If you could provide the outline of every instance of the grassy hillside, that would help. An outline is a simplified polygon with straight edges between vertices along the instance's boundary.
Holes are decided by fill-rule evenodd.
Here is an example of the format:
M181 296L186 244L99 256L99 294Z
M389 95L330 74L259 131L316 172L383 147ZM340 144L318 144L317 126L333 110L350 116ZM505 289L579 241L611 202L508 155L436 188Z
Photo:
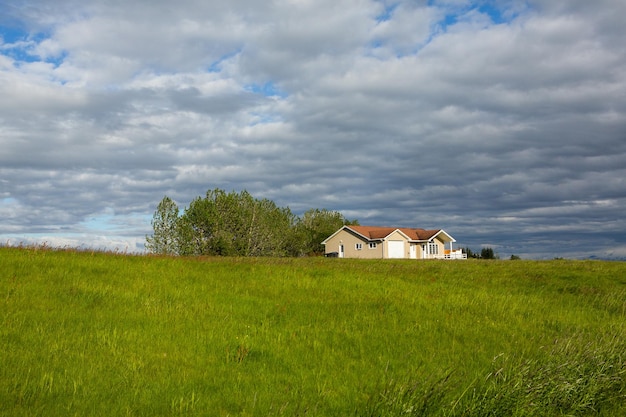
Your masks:
M83 252L0 248L0 416L146 416L169 415L251 416L299 415L330 416L598 415L626 415L626 263L591 261L378 261L335 259L162 258Z

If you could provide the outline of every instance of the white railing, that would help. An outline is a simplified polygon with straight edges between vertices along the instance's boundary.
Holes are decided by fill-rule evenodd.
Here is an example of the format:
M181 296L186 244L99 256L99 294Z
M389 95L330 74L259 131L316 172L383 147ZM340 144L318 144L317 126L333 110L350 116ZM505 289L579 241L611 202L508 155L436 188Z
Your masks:
M455 250L451 251L447 251L444 255L444 259L467 259L467 254L462 252L462 250Z
M459 259L467 259L467 254L463 253L461 250L457 250L451 251L445 250L447 251L443 254L425 254L423 255L423 259L452 259L450 260Z

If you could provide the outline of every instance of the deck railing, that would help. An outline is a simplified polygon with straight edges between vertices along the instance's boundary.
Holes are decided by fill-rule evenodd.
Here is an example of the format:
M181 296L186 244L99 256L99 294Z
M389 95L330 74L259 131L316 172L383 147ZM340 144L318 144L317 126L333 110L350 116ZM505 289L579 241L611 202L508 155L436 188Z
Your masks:
M467 254L462 251L461 249L452 250L446 249L448 250L444 250L444 254L443 259L467 259Z
M451 251L453 252L444 254L444 259L467 259L467 254L462 252L463 251Z

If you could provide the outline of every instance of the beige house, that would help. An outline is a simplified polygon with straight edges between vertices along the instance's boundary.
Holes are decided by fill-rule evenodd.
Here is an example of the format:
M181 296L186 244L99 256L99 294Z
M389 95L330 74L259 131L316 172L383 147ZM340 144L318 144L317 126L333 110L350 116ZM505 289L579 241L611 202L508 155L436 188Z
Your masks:
M459 249L453 249L452 244L457 241L443 230L427 230L416 228L404 228L361 226L345 225L321 243L325 246L326 256L334 256L342 258L395 259L467 259L466 255Z

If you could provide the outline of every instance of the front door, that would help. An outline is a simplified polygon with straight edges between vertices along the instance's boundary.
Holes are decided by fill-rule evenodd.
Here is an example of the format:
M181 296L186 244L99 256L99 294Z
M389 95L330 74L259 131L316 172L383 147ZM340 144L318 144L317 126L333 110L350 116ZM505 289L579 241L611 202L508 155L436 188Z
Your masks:
M344 258L344 245L342 244L340 244L339 247L338 257L340 258Z
M410 258L412 259L416 259L416 245L412 244L410 244Z

